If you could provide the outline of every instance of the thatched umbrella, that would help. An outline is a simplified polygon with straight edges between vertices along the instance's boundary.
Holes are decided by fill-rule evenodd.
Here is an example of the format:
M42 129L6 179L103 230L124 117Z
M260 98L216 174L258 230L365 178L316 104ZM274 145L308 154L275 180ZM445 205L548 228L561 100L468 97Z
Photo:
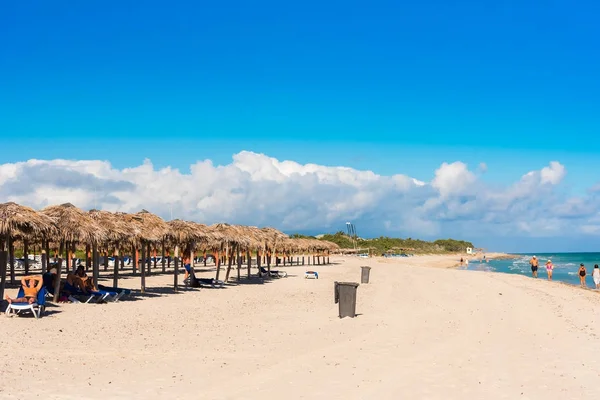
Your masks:
M145 274L150 272L150 245L155 244L162 243L167 235L170 231L169 225L160 217L145 210L139 212L131 215L131 221L135 226L137 234L136 242L141 246L142 254L142 265L140 266L141 278L141 291L145 293ZM137 246L135 250L134 269L137 262ZM147 260L147 269L145 266Z
M128 243L134 236L135 232L130 224L122 217L122 213L117 214L106 211L98 210L91 210L87 213L95 222L106 230L106 252L104 258L104 268L107 269L108 265L108 252L111 246L114 250L115 260L113 268L113 287L118 287L119 271L119 259L123 265L123 256L119 257L119 253L124 243ZM92 250L93 254L93 271L94 283L97 287L99 273L98 250L95 245ZM88 257L89 247L86 250L86 257Z
M214 236L205 225L193 222L176 219L168 222L167 223L170 229L166 236L167 240L174 247L177 254L179 247L183 247L183 257L188 256L193 266L194 253L195 247L198 242L207 243L212 240L214 240ZM178 291L178 259L175 259L174 284L174 290Z
M10 251L13 247L12 242L15 237L30 238L38 237L45 238L55 230L54 219L40 213L29 207L19 205L13 202L0 204L0 300L4 298L4 293L6 277L7 259L7 254L5 248L6 243ZM11 250L11 275L14 270L14 256Z
M250 278L251 274L252 250L256 250L257 254L257 265L260 266L260 251L263 245L267 239L266 234L260 228L253 226L242 226L243 234L249 241L251 243L244 250L246 251L247 263L247 277ZM240 278L240 274L241 264L240 260L238 260L238 281Z
M57 269L57 276L54 297L55 302L58 298L61 275L62 259L62 253L64 248L66 259L66 268L68 272L70 266L72 253L75 249L76 244L80 243L94 245L104 242L107 234L106 230L101 227L86 213L68 202L61 205L49 206L45 208L40 212L52 218L56 221L57 230L54 241L59 242L59 257Z
M233 254L237 249L249 246L251 243L250 239L245 236L244 232L244 228L238 225L232 225L225 223L217 223L219 224L214 224L209 227L215 238L211 243L213 248L217 253L216 258L217 266L216 279L219 280L220 266L220 252L224 250L228 267L225 280L228 281L233 259Z
M266 240L264 250L267 256L267 268L270 273L271 259L271 255L274 254L275 256L275 261L277 258L277 253L278 245L289 236L274 228L270 227L265 227L261 229L264 232Z

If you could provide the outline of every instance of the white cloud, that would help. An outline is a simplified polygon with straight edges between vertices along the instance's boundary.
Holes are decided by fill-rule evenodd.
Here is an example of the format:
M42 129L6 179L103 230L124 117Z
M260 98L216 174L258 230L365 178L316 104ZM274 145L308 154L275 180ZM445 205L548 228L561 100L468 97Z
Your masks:
M84 209L96 207L113 211L134 212L144 208L169 219L172 210L174 218L190 219L209 224L219 221L257 225L271 225L287 231L310 230L317 232L341 230L347 220L355 221L361 235L384 234L428 237L432 235L461 237L474 240L482 236L507 236L514 235L545 236L577 231L586 234L598 234L599 204L587 198L569 198L560 191L560 184L566 173L564 166L555 161L537 171L526 172L516 183L505 187L489 186L462 162L444 163L434 172L431 182L422 182L401 174L386 176L345 167L334 167L277 160L262 154L243 151L234 155L231 164L216 166L209 160L198 161L185 172L171 167L156 169L149 160L134 168L116 169L106 161L36 160L0 165L0 201L13 201L39 208L52 204L70 202ZM480 171L486 170L483 163L475 167Z

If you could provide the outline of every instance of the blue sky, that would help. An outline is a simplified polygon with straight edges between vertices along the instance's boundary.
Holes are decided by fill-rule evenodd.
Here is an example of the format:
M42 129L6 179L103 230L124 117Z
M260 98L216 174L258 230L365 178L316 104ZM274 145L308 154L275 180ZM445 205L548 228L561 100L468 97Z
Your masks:
M252 2L51 1L8 2L0 16L0 34L5 39L0 57L0 130L3 139L0 163L56 158L109 160L115 168L133 167L150 157L157 168L171 166L185 170L197 160L209 158L219 164L229 164L233 154L245 149L284 160L325 165L343 165L384 175L403 173L428 182L442 162L463 161L474 169L482 161L489 167L483 180L508 185L530 170L539 170L555 159L568 170L561 190L579 196L600 180L594 168L600 148L600 79L600 55L597 50L599 3L588 1L527 1L315 2L256 1Z

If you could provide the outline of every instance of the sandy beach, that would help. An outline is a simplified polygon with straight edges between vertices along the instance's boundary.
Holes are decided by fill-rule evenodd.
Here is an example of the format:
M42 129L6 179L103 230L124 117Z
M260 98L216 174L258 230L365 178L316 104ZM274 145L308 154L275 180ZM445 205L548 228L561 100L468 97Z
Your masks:
M48 308L47 315L40 319L0 316L0 399L127 399L131 398L230 399L332 398L337 399L467 399L537 399L592 398L600 395L600 320L597 293L560 284L520 276L442 268L456 264L456 256L421 256L396 259L332 257L333 266L286 267L289 277L259 283L255 280L221 289L190 290L172 294L173 275L152 276L147 279L148 295L128 301L106 304L65 304ZM357 318L338 319L333 297L333 281L360 281L360 265L371 265L371 283L358 287ZM306 280L302 275L307 268L319 271L320 280ZM124 279L121 286L137 288L140 279Z

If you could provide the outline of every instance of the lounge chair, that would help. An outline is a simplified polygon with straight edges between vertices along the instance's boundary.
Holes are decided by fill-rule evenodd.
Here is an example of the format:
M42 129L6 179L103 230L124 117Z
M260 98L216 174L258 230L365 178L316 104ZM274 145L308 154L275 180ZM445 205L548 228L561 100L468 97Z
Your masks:
M305 274L305 279L319 279L318 272L314 271L306 271Z
M102 296L101 292L97 292L83 293L82 291L66 282L64 284L63 290L69 293L68 299L74 303L90 303L94 298L98 298ZM83 297L84 301L80 300L73 296Z
M43 285L37 295L36 301L30 304L27 302L13 302L9 304L5 312L7 316L14 312L14 314L18 314L22 311L31 311L35 318L38 319L42 315L45 310L46 294L46 289ZM24 291L21 286L18 293L17 298L24 298Z
M262 275L266 275L268 274L270 275L268 276L279 278L283 277L287 277L287 272L279 270L271 270L269 274L269 271L266 268L262 267L260 267L260 271Z
M184 282L186 286L195 287L209 286L213 288L224 288L224 281L220 280L217 280L213 278L197 278L194 271L193 267L190 267L189 276Z
M98 285L99 292L100 291L110 293L111 298L107 300L109 300L115 302L126 296L130 295L133 292L129 289L125 289L116 287L109 287L101 285ZM103 299L101 300L105 300L107 299Z

